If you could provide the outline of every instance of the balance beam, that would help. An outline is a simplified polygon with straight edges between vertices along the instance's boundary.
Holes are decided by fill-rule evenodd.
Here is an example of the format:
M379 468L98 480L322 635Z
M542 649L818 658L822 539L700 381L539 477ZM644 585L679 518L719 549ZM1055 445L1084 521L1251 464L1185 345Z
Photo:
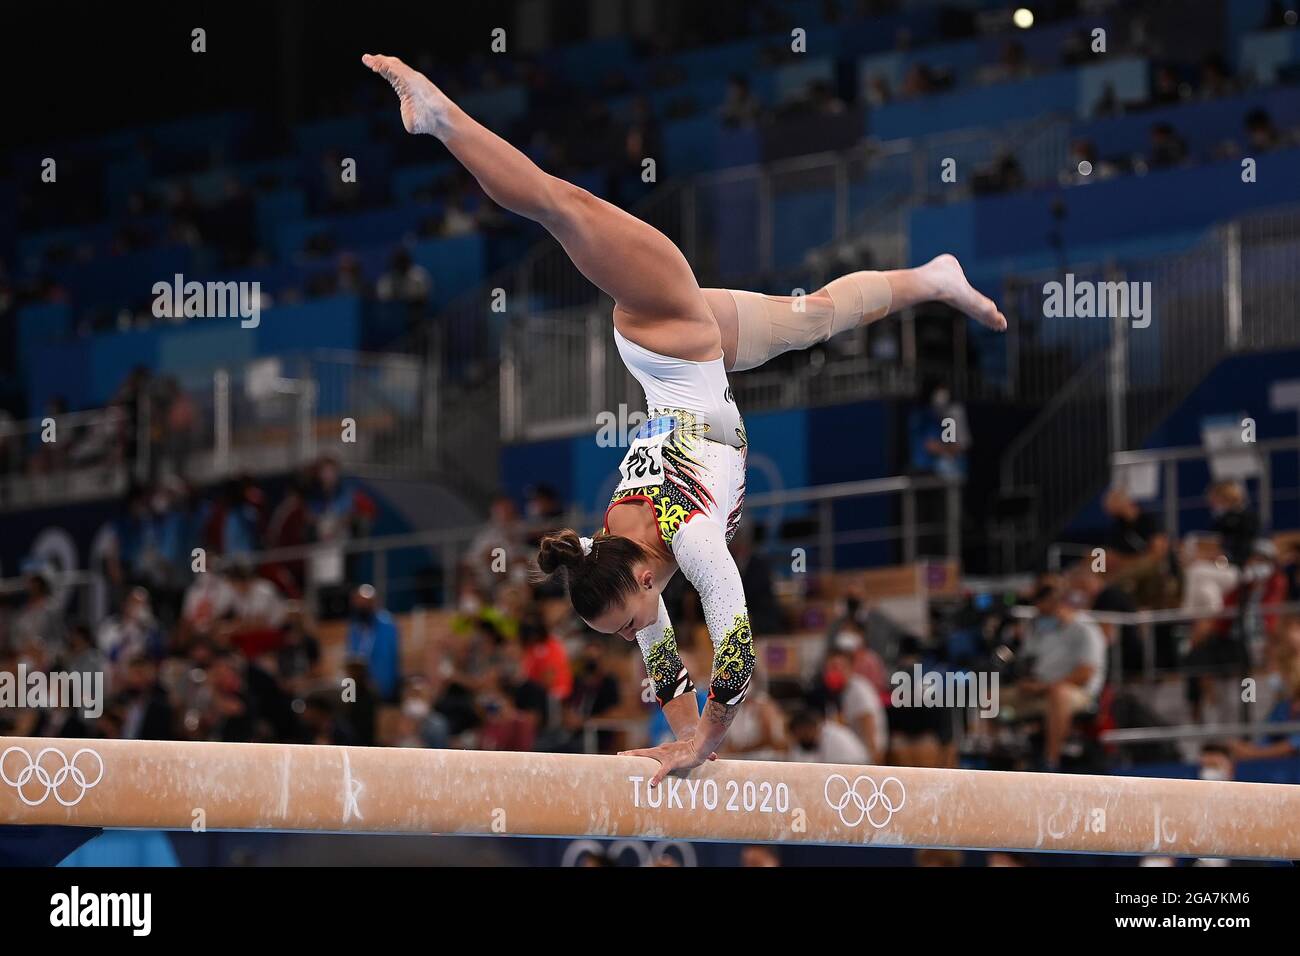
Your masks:
M0 738L0 824L85 826L119 828L612 837L692 840L1274 859L1300 858L1300 786L1193 780L719 760L649 789L656 762L640 757L267 744L18 738Z

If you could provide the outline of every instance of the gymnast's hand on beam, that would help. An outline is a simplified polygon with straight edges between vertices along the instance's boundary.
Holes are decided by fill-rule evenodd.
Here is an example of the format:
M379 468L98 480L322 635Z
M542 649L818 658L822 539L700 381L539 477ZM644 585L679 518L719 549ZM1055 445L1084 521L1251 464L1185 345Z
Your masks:
M694 738L689 737L654 747L620 752L619 756L645 756L659 761L660 767L650 781L649 786L658 785L667 774L674 770L691 769L718 758L716 753L710 753L707 757L702 757L697 754Z

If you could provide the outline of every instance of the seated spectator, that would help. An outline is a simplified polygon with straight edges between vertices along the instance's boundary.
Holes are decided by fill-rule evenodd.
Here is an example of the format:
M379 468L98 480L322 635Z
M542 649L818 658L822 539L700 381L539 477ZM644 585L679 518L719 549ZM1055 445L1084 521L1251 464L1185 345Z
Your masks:
M787 756L789 760L799 762L842 764L869 764L868 750L859 737L846 727L827 719L813 708L803 708L792 715L788 724L788 735L791 741Z
M1205 720L1205 706L1216 702L1216 680L1244 675L1249 671L1252 659L1262 659L1276 629L1277 615L1268 611L1269 607L1280 605L1285 599L1286 579L1277 565L1277 550L1271 539L1261 538L1256 541L1251 556L1237 579L1237 585L1224 597L1223 610L1238 608L1241 613L1231 618L1203 618L1193 622L1186 664L1193 672L1187 682L1187 696L1195 720ZM1233 714L1223 714L1221 719L1232 720Z
M1049 770L1058 768L1063 747L1070 730L1072 717L1095 707L1106 676L1105 638L1097 624L1067 601L1058 582L1038 588L1032 599L1039 615L1022 645L1020 675L1012 686L1001 691L1002 714L1013 718L1040 717L1044 718L1044 764Z
M394 740L392 745L400 747L441 749L449 745L449 726L447 720L432 708L430 701L432 690L426 680L417 677L408 681L403 693L399 719Z
M512 642L506 642L503 665L495 670L493 684L478 698L481 726L478 745L488 750L532 751L549 718L549 706L546 690L539 684L529 679L523 669L518 646Z
M347 653L366 662L380 700L384 702L396 702L401 680L399 637L397 624L387 610L379 606L377 594L373 586L364 583L352 593L352 615L346 638Z
M886 714L892 763L903 766L946 767L956 766L955 726L956 714L951 707L913 706L911 700L897 701L891 689ZM900 640L893 672L913 675L918 664L923 676L937 671L926 663L922 642L914 636L908 635Z
M1244 741L1236 740L1230 743L1229 751L1234 760L1242 760L1292 758L1300 756L1300 731L1290 733L1266 735L1262 741ZM1267 719L1268 723L1278 724L1300 722L1300 675L1293 673L1288 677L1286 694L1277 702Z
M1209 561L1196 554L1197 538L1189 534L1185 558L1182 608L1187 611L1202 612L1218 612L1223 608L1226 595L1236 586L1241 567L1248 561L1259 533L1259 519L1249 506L1245 488L1240 482L1228 480L1213 483L1207 492L1207 499L1213 519L1211 529L1217 537L1216 556Z
M1245 127L1248 153L1260 153L1275 150L1285 145L1284 138L1273 122L1269 114L1264 109L1254 109L1248 113L1245 119Z
M289 483L283 498L271 514L265 537L266 547L271 550L301 547L309 543L313 518L308 508L306 494L307 484L301 477L295 476ZM288 561L266 564L260 569L261 573L274 582L283 593L293 597L300 597L306 584L305 563L301 558Z
M227 575L232 590L229 623L221 629L227 639L251 659L278 646L282 627L287 613L286 602L272 583L256 575L251 562L246 556L239 556L231 565Z
M1150 103L1156 106L1162 106L1173 105L1190 96L1190 89L1189 85L1181 81L1173 68L1167 65L1162 65L1156 71L1153 81Z
M400 246L393 254L389 267L378 279L376 287L376 296L380 302L402 302L414 306L422 306L427 303L432 293L433 284L431 276L425 268L415 263L406 249Z
M339 722L335 714L333 692L322 692L311 695L305 702L301 720L303 727L303 742L315 744L348 746L357 743L349 729Z
M617 678L609 671L604 640L594 638L588 640L577 663L574 690L565 704L563 714L563 728L569 734L564 749L568 752L584 752L584 725L587 720L602 716L618 706L621 694ZM595 735L597 751L603 753L612 751L614 738L612 731L602 730Z
M1187 159L1188 151L1186 144L1170 124L1162 122L1153 125L1150 132L1150 151L1148 159L1150 166L1155 169L1171 168L1182 163Z
M785 716L768 690L768 683L765 671L760 667L753 672L751 689L744 706L738 710L724 741L720 756L730 759L778 760L787 747Z
M779 634L785 630L783 615L774 590L774 576L768 560L755 545L753 525L744 521L730 543L729 548L740 573L752 628L757 636Z
M158 679L158 668L155 659L145 655L137 655L127 662L116 702L121 712L121 734L124 739L165 740L173 739L173 710L167 694Z
M287 612L281 638L276 653L276 673L285 692L296 698L305 697L308 689L321 678L321 653L319 641L313 633L308 629L306 615L301 607L294 607Z
M761 113L761 104L752 92L748 80L742 75L736 74L729 79L723 102L718 112L726 126L746 126L756 123Z
M1140 608L1167 608L1176 603L1177 581L1171 572L1169 540L1156 516L1143 511L1122 486L1111 487L1103 502L1103 509L1112 521L1106 539L1105 572L1111 584L1125 590Z
M480 586L488 593L510 573L526 575L530 552L527 540L527 531L519 520L518 511L513 500L501 494L491 503L489 522L470 542L466 557Z
M149 593L145 588L136 587L128 594L120 613L107 617L100 626L97 636L98 648L112 665L122 664L142 656L158 659L164 652L162 633L152 611Z
M43 668L63 652L66 633L63 613L52 595L52 587L50 573L42 567L28 571L25 576L26 598L10 624L10 649Z
M562 701L569 697L573 689L573 676L563 642L546 628L541 614L533 608L520 623L519 634L523 658L523 672L527 679L541 686L553 700Z
M175 644L181 650L187 649L193 640L214 638L220 625L230 617L234 609L235 593L226 575L216 570L196 574L185 594L181 610L181 619Z
M95 674L103 674L108 668L108 662L105 656L96 646L94 635L85 623L76 623L69 629L67 647L60 666L70 672L83 674L93 681ZM112 692L114 688L105 676L105 692Z
M888 722L880 696L869 681L854 671L851 655L844 650L837 649L828 655L824 665L822 679L827 701L839 720L859 738L867 749L868 763L885 763L888 746Z

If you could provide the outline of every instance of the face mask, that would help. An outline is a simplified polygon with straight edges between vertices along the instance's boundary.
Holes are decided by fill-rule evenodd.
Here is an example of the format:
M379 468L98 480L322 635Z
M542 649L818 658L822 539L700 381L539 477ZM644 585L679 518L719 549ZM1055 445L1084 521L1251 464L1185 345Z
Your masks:
M367 624L373 623L375 616L375 611L372 609L361 608L355 610L353 616L356 621Z
M828 690L836 694L843 689L847 682L845 677L842 672L836 671L827 671L824 676L824 682Z
M1216 767L1202 767L1199 774L1201 780L1221 781L1229 779L1227 773L1221 769Z
M481 603L477 597L473 595L466 595L461 598L458 606L459 610L462 614L471 615L477 614L481 607Z

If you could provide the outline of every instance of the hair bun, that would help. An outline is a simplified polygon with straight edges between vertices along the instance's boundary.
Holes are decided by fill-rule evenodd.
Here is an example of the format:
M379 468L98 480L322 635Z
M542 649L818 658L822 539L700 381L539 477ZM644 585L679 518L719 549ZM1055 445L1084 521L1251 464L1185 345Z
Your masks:
M581 563L584 557L580 536L573 529L566 529L543 536L539 544L538 567L547 574L553 574L561 568L575 568Z

